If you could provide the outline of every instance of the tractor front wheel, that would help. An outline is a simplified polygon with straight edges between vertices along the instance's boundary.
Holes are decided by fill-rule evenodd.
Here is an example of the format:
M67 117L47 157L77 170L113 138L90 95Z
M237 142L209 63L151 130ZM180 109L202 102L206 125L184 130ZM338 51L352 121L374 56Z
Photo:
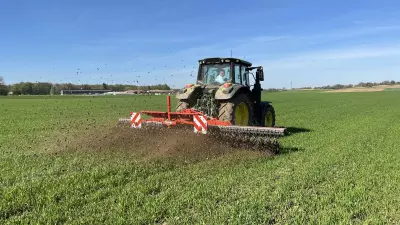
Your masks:
M272 105L267 104L262 107L262 122L261 120L262 126L267 127L274 127L275 125L276 116L275 111Z
M253 117L252 112L251 103L248 98L245 94L239 94L234 97L233 98L226 101L220 102L219 113L219 117L218 115L219 120L225 121L229 121L234 125L245 126L249 126L251 125L252 117Z

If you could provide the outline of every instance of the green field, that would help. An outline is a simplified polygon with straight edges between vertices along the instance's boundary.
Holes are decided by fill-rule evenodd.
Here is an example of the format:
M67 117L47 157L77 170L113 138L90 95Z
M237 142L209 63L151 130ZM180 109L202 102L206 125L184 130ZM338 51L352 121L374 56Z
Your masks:
M385 88L384 91L400 91L400 88Z
M182 136L173 132L170 136L157 133L152 139L145 135L148 147L144 141L135 142L129 137L134 133L115 130L115 125L120 117L127 117L130 111L143 109L166 110L164 96L52 97L0 97L0 224L47 224L51 223L108 224L251 224L293 224L383 223L400 224L400 95L396 91L361 93L322 93L305 91L264 94L263 98L272 101L276 109L278 125L289 127L293 133L281 139L282 154L274 156L243 149L231 149L200 140L192 142L187 138L180 142L172 140Z

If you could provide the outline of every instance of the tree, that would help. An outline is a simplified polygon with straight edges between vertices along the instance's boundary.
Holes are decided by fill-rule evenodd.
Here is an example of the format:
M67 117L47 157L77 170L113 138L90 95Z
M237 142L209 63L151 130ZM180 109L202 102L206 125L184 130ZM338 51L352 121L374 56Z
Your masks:
M356 86L361 87L365 87L365 83L363 82L361 82Z
M81 86L84 90L91 90L92 89L91 85L85 84Z
M8 87L5 85L0 85L0 95L5 96L7 96L9 91L8 92Z
M382 82L379 84L385 85L389 85L390 83L391 82L387 80Z
M53 83L50 90L50 94L49 92L50 95L55 95L56 91L56 87Z
M4 96L8 95L8 93L9 91L7 86L5 85L4 78L0 76L0 95L4 95Z
M33 83L29 82L23 82L22 85L22 94L25 95L32 95L33 93Z

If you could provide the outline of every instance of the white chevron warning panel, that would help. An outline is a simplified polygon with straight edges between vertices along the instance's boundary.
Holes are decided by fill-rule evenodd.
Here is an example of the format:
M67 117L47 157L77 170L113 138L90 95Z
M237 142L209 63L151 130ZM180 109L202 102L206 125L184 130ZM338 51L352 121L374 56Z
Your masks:
M198 115L194 115L193 120L194 118L194 132L197 133L201 132L202 134L206 134L207 132L207 121L205 116Z
M141 122L142 122L140 113L133 112L131 115L131 119L130 124L131 128L141 128Z

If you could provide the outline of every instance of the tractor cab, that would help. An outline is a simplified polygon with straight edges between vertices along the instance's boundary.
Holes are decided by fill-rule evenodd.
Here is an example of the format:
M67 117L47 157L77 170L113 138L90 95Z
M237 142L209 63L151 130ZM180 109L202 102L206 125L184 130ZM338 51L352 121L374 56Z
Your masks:
M217 57L213 58L206 58L199 61L199 66L197 80L196 84L187 84L176 96L178 101L176 109L177 113L189 109L193 109L210 117L217 118L222 121L229 121L233 124L247 126L251 125L274 126L274 114L273 109L269 102L262 102L261 99L262 90L260 81L264 81L263 67L259 66L253 67L251 63L237 58L224 58ZM253 86L250 84L249 77L254 69L256 69ZM268 123L263 119L268 118Z
M199 61L199 67L198 71L197 84L212 87L217 87L222 85L225 83L241 84L250 87L248 68L251 67L251 63L240 59L234 58L206 58Z

